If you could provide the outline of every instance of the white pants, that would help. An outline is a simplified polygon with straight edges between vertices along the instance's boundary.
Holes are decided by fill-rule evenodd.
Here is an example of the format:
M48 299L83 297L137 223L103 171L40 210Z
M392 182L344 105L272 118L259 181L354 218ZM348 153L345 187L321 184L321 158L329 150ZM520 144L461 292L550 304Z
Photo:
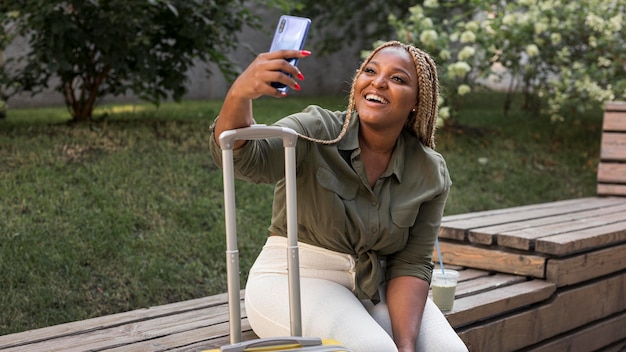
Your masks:
M375 305L370 301L361 301L353 294L354 282L354 260L352 256L301 243L299 243L303 335L335 339L354 352L389 352L397 351L392 335L391 323L384 295L384 289L381 289L381 302ZM245 290L245 306L249 321L256 334L260 337L285 336L290 334L290 327L288 291L286 238L278 236L271 236L251 269ZM435 351L448 352L467 351L466 347L437 307L431 300L427 299L416 348L419 351Z

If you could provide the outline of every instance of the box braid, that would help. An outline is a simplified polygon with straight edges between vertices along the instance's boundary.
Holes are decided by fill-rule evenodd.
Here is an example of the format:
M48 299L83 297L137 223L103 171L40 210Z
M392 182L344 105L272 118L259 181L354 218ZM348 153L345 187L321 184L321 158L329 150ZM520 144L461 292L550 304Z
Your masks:
M412 134L419 138L422 144L430 148L434 149L435 145L434 139L438 110L438 99L439 85L436 65L429 55L416 47L396 41L389 41L379 46L373 51L369 55L356 72L353 81L350 92L349 101L343 126L338 136L331 140L322 140L299 134L300 137L318 143L327 145L336 143L342 139L348 129L349 123L355 111L355 83L356 79L362 72L365 67L371 60L374 55L384 48L396 46L404 48L411 56L414 62L416 68L418 80L418 101L417 108L410 113L405 126Z

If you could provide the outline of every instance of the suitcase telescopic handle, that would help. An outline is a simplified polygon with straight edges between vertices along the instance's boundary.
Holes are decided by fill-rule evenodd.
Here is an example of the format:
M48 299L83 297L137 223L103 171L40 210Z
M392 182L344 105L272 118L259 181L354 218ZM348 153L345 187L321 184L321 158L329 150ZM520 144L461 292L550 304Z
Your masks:
M299 264L297 224L296 169L296 163L295 148L298 136L296 132L292 129L284 127L260 125L253 125L249 127L225 131L220 134L219 139L222 152L222 157L224 180L224 202L225 210L226 232L227 280L229 300L230 343L236 343L242 341L241 320L239 266L239 256L237 242L236 217L233 149L235 140L248 140L274 138L281 137L285 151L285 178L286 194L288 254L288 271L291 336L302 336Z
M227 130L221 133L219 137L221 149L233 149L235 140L251 140L281 137L283 141L284 147L295 147L298 136L296 132L292 129L284 127L262 125L252 125L248 127L230 130Z

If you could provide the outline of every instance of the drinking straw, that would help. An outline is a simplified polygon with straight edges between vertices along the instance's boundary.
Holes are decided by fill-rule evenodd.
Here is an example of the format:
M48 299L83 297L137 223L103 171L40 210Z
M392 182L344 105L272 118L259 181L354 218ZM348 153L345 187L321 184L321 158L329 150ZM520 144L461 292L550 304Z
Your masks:
M443 277L444 277L444 282L447 282L443 263L442 258L440 247L438 240L438 236L436 239L436 243L435 243L438 255L440 265Z

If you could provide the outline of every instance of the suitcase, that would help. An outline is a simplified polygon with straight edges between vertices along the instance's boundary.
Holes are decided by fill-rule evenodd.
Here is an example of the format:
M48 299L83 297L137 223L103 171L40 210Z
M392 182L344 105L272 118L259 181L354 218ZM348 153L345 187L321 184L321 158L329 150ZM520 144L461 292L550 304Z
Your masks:
M261 125L253 125L249 127L224 131L219 137L222 152L226 237L227 278L229 313L230 344L214 350L209 350L205 352L282 351L350 351L334 340L308 337L302 337L299 264L299 255L297 237L297 214L296 181L295 148L298 136L294 130L282 127ZM235 192L233 150L235 140L252 140L266 138L281 138L285 149L285 168L288 246L288 273L290 324L290 330L291 336L263 338L242 342L241 321L239 266L235 211Z

